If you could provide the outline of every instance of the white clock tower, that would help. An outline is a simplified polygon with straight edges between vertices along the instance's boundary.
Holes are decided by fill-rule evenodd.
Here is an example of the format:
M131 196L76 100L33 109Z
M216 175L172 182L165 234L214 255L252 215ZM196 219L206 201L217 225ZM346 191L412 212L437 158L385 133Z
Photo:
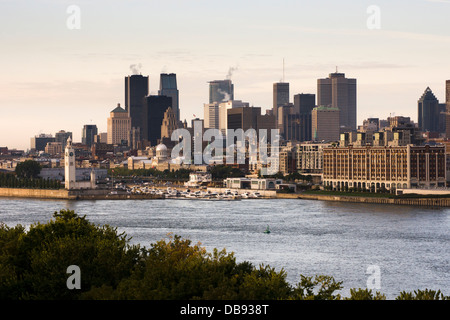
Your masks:
M68 189L74 189L76 186L76 175L75 156L75 152L73 147L71 138L69 137L67 141L67 144L65 150L65 188Z

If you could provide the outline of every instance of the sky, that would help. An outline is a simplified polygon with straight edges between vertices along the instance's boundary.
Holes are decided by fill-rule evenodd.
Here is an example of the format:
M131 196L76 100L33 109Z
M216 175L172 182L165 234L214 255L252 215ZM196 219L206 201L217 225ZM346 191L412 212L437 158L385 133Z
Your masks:
M441 103L445 101L445 80L450 79L450 0L400 0L396 1L374 0L333 1L329 0L304 1L300 0L98 0L94 1L74 0L0 0L0 146L26 150L30 148L30 138L41 133L54 135L59 130L72 131L75 141L80 141L83 124L96 124L100 132L106 132L109 113L119 103L124 107L124 77L132 74L130 65L139 65L141 74L149 76L150 94L157 94L160 73L177 73L181 119L203 118L203 104L208 102L208 81L225 79L230 71L235 90L235 98L265 109L271 109L273 83L283 80L283 60L284 64L284 81L290 83L290 100L297 93L317 93L317 79L326 77L337 69L348 77L357 79L357 112L358 124L368 117L386 118L395 115L409 116L417 122L417 100L429 86Z

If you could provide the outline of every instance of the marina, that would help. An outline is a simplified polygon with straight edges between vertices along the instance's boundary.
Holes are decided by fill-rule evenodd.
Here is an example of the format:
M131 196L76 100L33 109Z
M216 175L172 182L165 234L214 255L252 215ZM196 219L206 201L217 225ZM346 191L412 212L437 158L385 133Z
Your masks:
M233 200L250 199L263 199L262 195L256 191L251 191L239 193L238 191L234 190L227 189L222 192L218 192L204 189L200 190L184 189L180 189L169 187L166 189L153 188L145 187L133 187L127 191L131 194L144 194L164 196L164 198L171 199L178 199L201 200L212 200L218 201L222 200L227 201Z

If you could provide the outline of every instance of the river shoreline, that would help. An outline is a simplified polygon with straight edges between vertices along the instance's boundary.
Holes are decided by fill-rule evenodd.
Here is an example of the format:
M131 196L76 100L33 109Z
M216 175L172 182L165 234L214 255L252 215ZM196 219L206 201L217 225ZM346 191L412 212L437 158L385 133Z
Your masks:
M333 201L355 203L380 204L402 205L417 206L422 206L435 208L442 207L450 207L450 198L442 198L424 197L398 198L376 197L353 196L343 195L330 195L310 194L302 193L300 194L286 194L277 198L294 198L308 200Z
M113 193L109 190L104 189L90 190L86 189L82 190L69 190L61 189L57 190L41 189L2 188L0 188L0 197L19 198L51 199L70 200L138 200L161 199L165 199L165 195L151 194L132 194L121 192L115 192ZM412 206L439 207L450 207L450 198L415 197L411 198L366 197L358 195L353 196L345 195L328 195L300 193L278 193L272 191L261 198L266 199L299 199L308 200L331 201L356 203L379 204L409 205ZM239 190L243 192L248 190Z

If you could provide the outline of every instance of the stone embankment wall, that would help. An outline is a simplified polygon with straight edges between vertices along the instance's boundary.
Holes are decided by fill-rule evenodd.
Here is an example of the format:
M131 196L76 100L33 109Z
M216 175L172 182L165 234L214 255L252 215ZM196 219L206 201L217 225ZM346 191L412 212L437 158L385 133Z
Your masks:
M47 189L33 189L11 188L0 188L0 197L9 197L30 198L53 199L70 199L69 192L64 189L53 190Z
M109 190L70 190L61 189L57 190L41 189L5 188L0 188L0 197L32 198L47 199L83 200L113 200L136 199L163 199L164 197L157 195L133 195L124 193L110 194Z
M385 204L406 205L416 206L439 207L450 207L450 198L425 198L403 199L396 199L377 197L342 196L332 195L320 195L302 194L298 194L296 198L313 200L334 201L346 202L361 203Z

